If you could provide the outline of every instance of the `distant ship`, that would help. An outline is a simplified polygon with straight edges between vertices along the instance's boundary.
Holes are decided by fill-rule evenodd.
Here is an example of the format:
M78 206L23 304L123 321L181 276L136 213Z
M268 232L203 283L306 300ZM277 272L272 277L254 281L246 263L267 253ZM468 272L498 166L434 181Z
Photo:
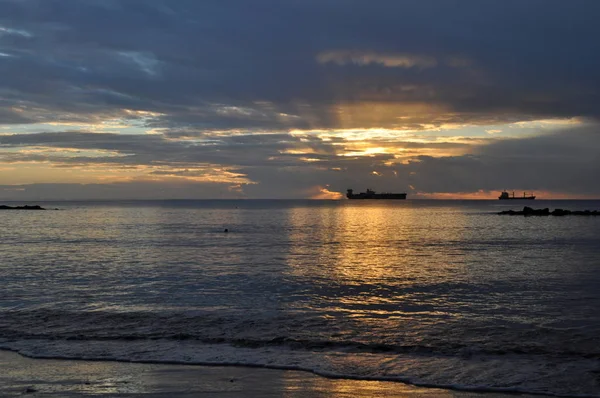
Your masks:
M525 193L524 191L522 198L521 196L515 197L514 190L511 197L507 191L503 191L499 197L500 200L533 200L537 197L533 195L527 195L526 191Z
M407 193L377 193L369 189L365 190L367 191L356 194L354 194L352 189L348 189L346 197L349 199L406 199Z

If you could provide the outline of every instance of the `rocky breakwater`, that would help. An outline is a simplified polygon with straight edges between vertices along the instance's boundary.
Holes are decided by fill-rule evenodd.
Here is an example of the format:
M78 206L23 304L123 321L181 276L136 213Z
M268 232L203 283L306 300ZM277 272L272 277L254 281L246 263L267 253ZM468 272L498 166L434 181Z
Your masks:
M556 209L551 212L549 208L539 209L535 209L525 206L522 211L516 211L512 210L502 211L497 214L502 215L512 215L535 216L567 216L571 215L582 216L600 216L600 211L594 210L587 210L575 211L560 209Z
M12 206L0 205L0 210L47 210L38 205L28 206L30 205L20 206Z

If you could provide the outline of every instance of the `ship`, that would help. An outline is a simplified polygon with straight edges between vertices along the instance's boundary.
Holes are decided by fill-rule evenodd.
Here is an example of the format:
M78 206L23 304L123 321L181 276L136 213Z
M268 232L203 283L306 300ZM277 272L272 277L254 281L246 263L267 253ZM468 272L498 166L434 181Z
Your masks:
M348 189L346 196L349 199L406 199L407 193L376 193L375 191L368 189L364 192L354 194L352 189Z
M507 191L503 191L499 197L498 199L503 200L533 200L537 197L532 194L529 194L529 195L525 192L524 192L522 197L520 196L515 196L514 192L513 190L512 195L511 197Z

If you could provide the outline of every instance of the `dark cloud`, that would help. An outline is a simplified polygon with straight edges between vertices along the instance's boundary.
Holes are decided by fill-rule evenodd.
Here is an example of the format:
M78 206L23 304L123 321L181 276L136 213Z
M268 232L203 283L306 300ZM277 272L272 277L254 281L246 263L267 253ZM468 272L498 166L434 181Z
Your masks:
M4 108L0 108L0 120L2 124L26 124L31 123L34 121L24 116L13 110ZM0 101L0 105L1 103L4 101Z
M207 199L243 198L244 196L224 184L206 182L202 183L194 183L180 181L176 182L170 181L132 181L121 183L89 184L30 184L17 186L7 185L0 185L0 200L29 200L36 201L43 200L47 201L54 200L100 200L123 199L188 199L192 198Z
M0 135L0 149L17 149L9 152L3 152L0 158L3 162L44 161L79 164L110 163L125 165L136 165L171 164L180 166L184 165L207 164L238 167L307 167L306 157L319 162L319 167L348 167L350 162L354 168L364 166L363 161L371 163L394 161L394 154L384 154L374 157L348 156L358 151L352 147L353 142L336 137L324 139L318 136L306 134L218 134L206 132L195 135L187 134L185 139L172 139L168 136L158 135L130 135L111 133L65 132L52 133L22 134ZM469 150L474 144L455 142L414 142L401 140L371 139L369 143L380 147L401 148L405 151L436 150ZM54 149L47 154L18 150L36 147ZM85 155L85 151L107 151L106 157L101 154ZM78 150L74 153L69 151L67 158L59 149Z
M52 167L61 168L107 165L122 168L148 167L148 177L171 177L171 181L134 181L142 196L165 183L161 195L177 197L205 197L202 186L218 196L299 197L319 186L336 191L367 186L381 190L408 190L411 185L415 192L467 192L483 189L529 189L600 195L592 180L598 167L598 130L593 128L520 139L428 140L414 136L381 137L362 132L370 145L388 149L402 148L401 159L387 153L357 157L355 143L330 133L336 129L391 128L418 131L447 124L494 125L547 118L581 117L594 123L600 115L600 47L599 2L595 0L500 0L384 0L372 2L353 0L205 0L0 0L0 123L10 132L13 125L43 123L95 124L109 119L154 129L160 134L147 135L71 132L0 135L0 159L3 163L46 162ZM194 182L190 179L206 175L209 166L245 176L252 184L233 189L234 182ZM129 196L132 188L124 184L89 185L89 197ZM28 195L43 195L51 186L27 185ZM80 195L81 186L65 187L65 191Z
M168 127L191 125L214 129L251 128L275 129L340 126L337 105L364 103L410 104L426 103L439 109L428 116L429 121L479 119L529 120L534 117L598 116L600 75L599 26L600 4L594 0L583 0L567 3L558 0L502 1L337 1L191 1L127 0L115 1L37 0L0 1L0 52L12 55L0 57L0 91L39 110L47 109L53 115L109 113L124 107L165 113L157 123ZM359 120L354 127L394 126L392 118Z
M331 142L326 142L317 137L311 136L298 137L290 134L244 135L204 135L202 139L194 140L171 140L159 135L130 135L110 133L60 132L52 133L0 135L0 149L25 149L29 147L40 147L58 149L75 149L81 151L83 155L66 157L59 153L45 154L15 151L2 153L0 158L3 162L50 161L79 164L110 163L122 165L151 165L158 164L184 166L193 166L199 164L209 164L225 166L256 166L267 165L271 167L291 165L295 166L303 164L295 159L302 157L285 151L316 151L315 156L328 154L335 155L336 151ZM100 156L86 157L83 152L87 150L108 151L120 156Z

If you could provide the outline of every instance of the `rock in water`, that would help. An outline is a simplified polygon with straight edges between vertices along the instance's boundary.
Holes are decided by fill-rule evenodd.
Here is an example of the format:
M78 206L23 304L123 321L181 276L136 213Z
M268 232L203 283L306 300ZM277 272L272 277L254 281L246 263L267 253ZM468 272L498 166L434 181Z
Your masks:
M28 206L30 205L21 206L17 206L13 207L4 205L0 205L0 210L47 210L38 205Z
M600 216L600 211L594 210L573 211L561 209L556 209L551 212L549 208L539 209L534 209L530 207L525 206L522 211L516 211L512 210L502 211L496 214L503 215L513 215L536 216L562 216L571 215L594 216Z

